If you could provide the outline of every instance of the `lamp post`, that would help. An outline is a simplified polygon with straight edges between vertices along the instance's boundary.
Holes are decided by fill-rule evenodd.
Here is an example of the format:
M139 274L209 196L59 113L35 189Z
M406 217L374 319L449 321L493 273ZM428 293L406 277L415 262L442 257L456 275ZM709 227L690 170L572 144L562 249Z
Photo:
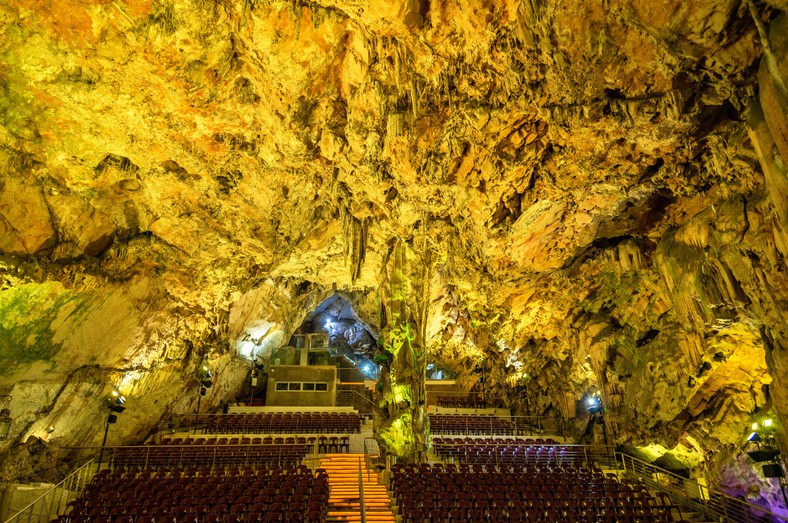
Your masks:
M196 434L200 414L201 398L207 394L207 389L211 387L212 385L213 376L207 365L203 364L198 371L199 390L197 410L196 413L196 418L194 432Z
M486 379L485 372L484 360L482 360L481 363L477 364L474 368L472 372L476 374L481 374L481 377L479 377L477 382L482 385L482 408L486 408L485 383Z
M122 413L125 409L124 403L126 398L115 389L111 394L107 399L106 403L109 412L98 461L98 468L100 471L103 455L103 454L107 439L110 425L117 422L117 414Z
M12 399L11 395L0 395L0 416L0 440L6 439L10 431L12 420L10 416L10 412L9 406Z
M259 374L264 370L264 366L263 362L256 359L255 358L252 362L251 378L250 405L251 406L254 400L255 387L257 387Z
M598 391L591 394L586 398L586 406L588 411L591 416L591 421L602 426L605 446L608 446L608 442L605 419L604 418L604 409L600 393Z

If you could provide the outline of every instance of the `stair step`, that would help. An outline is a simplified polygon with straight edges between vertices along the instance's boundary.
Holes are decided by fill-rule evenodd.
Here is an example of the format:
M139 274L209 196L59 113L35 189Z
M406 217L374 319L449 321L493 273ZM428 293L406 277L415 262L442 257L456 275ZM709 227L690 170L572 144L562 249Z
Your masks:
M329 493L327 517L326 522L361 522L361 510L359 480L359 466L361 462L361 476L364 495L364 505L366 520L370 522L393 523L396 519L391 509L391 500L386 486L379 484L377 473L366 469L363 455L355 454L326 454L320 461L318 467L326 470L329 482Z

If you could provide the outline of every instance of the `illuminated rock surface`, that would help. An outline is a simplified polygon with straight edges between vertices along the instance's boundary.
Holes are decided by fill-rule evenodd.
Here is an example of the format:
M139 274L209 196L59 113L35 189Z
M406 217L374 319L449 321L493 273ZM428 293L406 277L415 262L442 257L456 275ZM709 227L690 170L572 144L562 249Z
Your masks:
M496 402L525 412L516 386L529 378L533 412L567 415L579 431L586 418L574 405L592 385L601 388L616 442L675 444L689 435L711 452L736 445L754 410L776 409L783 424L788 420L787 253L788 51L783 0L755 3L757 17L772 37L769 61L747 5L731 1L593 2L371 2L80 1L13 0L0 6L0 156L4 168L0 177L0 393L12 393L13 436L41 436L64 445L100 443L104 396L119 383L130 405L110 434L111 444L139 440L166 414L192 412L197 405L195 370L205 358L218 376L202 407L208 410L241 392L250 366L242 356L271 354L325 298L339 290L373 330L379 328L379 293L391 245L426 237L433 259L425 334L431 360L452 365L469 386L474 362L487 358L489 391Z

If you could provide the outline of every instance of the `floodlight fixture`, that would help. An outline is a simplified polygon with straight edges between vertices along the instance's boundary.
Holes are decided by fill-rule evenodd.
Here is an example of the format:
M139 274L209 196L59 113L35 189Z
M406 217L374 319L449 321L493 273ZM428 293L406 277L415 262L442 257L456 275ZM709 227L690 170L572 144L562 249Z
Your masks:
M586 407L589 413L592 414L600 413L603 411L603 407L601 398L597 392L586 397Z

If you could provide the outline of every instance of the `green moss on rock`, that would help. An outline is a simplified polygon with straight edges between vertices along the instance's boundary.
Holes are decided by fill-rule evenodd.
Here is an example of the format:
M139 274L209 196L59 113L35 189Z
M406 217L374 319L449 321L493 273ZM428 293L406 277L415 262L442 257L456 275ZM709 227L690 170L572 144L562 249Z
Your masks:
M10 371L19 366L39 361L52 361L60 348L59 344L54 343L52 327L61 314L71 315L82 307L77 295L58 284L49 283L24 285L3 291L0 295L0 366Z

